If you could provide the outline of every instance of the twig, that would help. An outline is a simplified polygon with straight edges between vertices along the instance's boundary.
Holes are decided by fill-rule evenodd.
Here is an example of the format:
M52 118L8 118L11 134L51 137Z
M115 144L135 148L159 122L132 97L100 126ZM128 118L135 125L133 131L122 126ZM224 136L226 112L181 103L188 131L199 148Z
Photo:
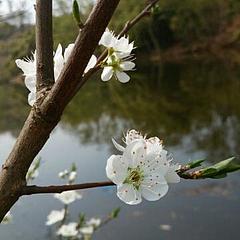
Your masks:
M106 181L104 182L97 182L78 184L67 185L49 186L38 186L34 185L30 186L26 186L23 190L20 195L28 195L37 194L56 193L61 193L65 191L85 189L103 187L108 186L112 186L116 185L112 182L110 181ZM201 170L197 170L199 171L187 172L177 172L177 173L181 178L186 179L191 179L195 180L198 179L202 179L201 174Z
M177 173L181 178L186 179L190 179L195 180L200 179L204 179L204 177L202 177L202 173L201 170L198 170L190 172L183 171L185 172L177 172Z
M95 188L99 187L110 186L114 185L114 183L109 181L104 181L106 182L97 182L78 184L67 185L51 186L34 186L36 185L30 186L26 186L21 193L21 195L44 194L47 193L61 193L65 191L77 190L84 189Z
M126 33L137 23L143 18L146 16L149 16L150 12L149 12L154 5L158 3L157 2L160 0L153 0L155 1L150 1L152 2L148 4L135 18L130 21L127 22L122 30L119 35L120 37L124 35Z
M38 92L47 87L51 87L54 83L53 62L53 48L52 25L52 0L36 0L36 7L35 5L36 13L36 41L37 63L37 90Z

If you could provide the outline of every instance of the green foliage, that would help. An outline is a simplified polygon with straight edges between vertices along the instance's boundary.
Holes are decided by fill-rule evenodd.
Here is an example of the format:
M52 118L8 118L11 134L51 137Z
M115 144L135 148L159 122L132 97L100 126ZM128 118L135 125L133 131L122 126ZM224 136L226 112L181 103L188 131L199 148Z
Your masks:
M18 28L14 26L4 22L0 22L0 41L3 40L8 39L11 35L15 34L14 33L17 29Z
M191 169L195 168L200 167L205 160L206 159L199 159L201 160L196 160L187 164L187 168Z
M79 30L75 23L74 22L72 15L70 15L66 14L58 17L54 17L53 22L54 23L53 27L54 32L53 36L54 42L54 49L56 49L58 43L59 44L60 43L65 47L70 43L74 42Z
M119 207L117 208L112 210L112 212L110 214L110 218L112 218L113 219L118 217L121 210L121 208Z
M230 158L217 163L216 164L200 170L201 172L201 177L204 178L212 178L217 179L226 177L228 173L240 170L240 164L232 161L236 158L232 157Z
M80 213L79 216L79 220L78 221L79 227L81 227L85 224L86 220L86 217L84 213Z
M73 3L72 10L74 18L76 22L80 29L81 28L83 27L83 24L81 20L79 6L77 0L74 0Z
M77 171L77 167L75 163L73 163L71 167L71 171L70 169L71 172L76 172Z
M232 29L231 26L232 22L239 20L237 18L239 14L240 4L238 0L181 0L183 1L175 0L161 0L158 5L152 12L152 18L146 18L138 24L131 34L141 51L146 51L154 49L165 48L170 47L177 43L188 45L197 42L207 41L207 40L219 35L225 34L225 37L231 39L235 32L238 31L238 26ZM145 1L143 1L140 5L138 0L127 0L129 1L124 1L120 4L115 17L112 22L112 26L116 26L119 30L126 22L126 21L132 18L143 8ZM228 32L228 25L230 30Z

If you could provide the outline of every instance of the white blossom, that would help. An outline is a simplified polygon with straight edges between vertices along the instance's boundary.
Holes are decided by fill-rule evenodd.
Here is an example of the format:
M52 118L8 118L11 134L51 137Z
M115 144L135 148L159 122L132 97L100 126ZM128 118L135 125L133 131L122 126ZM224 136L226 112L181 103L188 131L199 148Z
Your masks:
M150 201L158 200L168 192L168 183L179 182L180 179L176 172L176 166L170 164L167 154L167 151L163 149L162 142L156 137L147 139L135 130L131 130L127 134L125 138L126 147L123 147L114 140L114 145L118 150L122 151L122 155L113 155L108 159L106 169L107 177L113 181L117 186L117 196L123 201L131 205L140 203L142 201L142 197Z
M69 181L71 181L72 182L73 180L74 182L77 176L77 172L75 171L73 171L69 173Z
M66 191L59 194L55 194L54 197L58 199L63 203L67 205L77 200L77 199L81 199L82 197L82 195L81 195L75 191L73 190L71 191Z
M57 235L60 235L64 237L73 237L77 236L79 232L78 231L77 229L78 225L76 222L72 222L68 224L66 224L61 226L57 232Z
M126 145L126 146L133 142L137 140L143 140L146 144L146 150L148 154L152 153L156 154L161 155L162 159L163 160L165 165L168 166L167 172L166 173L164 177L168 183L178 183L180 180L180 178L176 172L180 167L180 165L178 164L173 164L172 162L172 158L168 155L167 151L163 149L162 141L157 137L155 137L147 138L145 134L144 137L141 133L133 129L128 131L124 139L123 140ZM112 140L114 145L119 151L123 152L125 148L125 147L116 142L113 138Z
M99 44L104 46L109 49L113 50L118 56L119 57L124 58L129 56L134 48L134 42L129 42L129 38L124 36L121 37L115 36L115 34L107 29L103 34L99 42Z
M90 220L86 222L86 225L91 225L95 228L100 226L101 222L101 219L99 218L91 218Z
M58 173L58 175L59 178L65 178L65 175L66 177L69 173L68 170L65 170Z
M63 220L65 214L65 210L63 209L59 211L57 210L52 210L48 216L47 215L47 220L46 225L51 225Z
M35 168L31 165L26 176L26 179L29 180L33 180L39 176L39 172L38 169L33 169Z
M26 180L29 181L33 180L39 176L39 172L38 170L40 166L40 158L38 159L36 159L31 165L28 171L26 176Z
M23 71L23 75L25 76L25 81L24 81L26 86L30 92L28 96L28 102L30 106L33 106L36 100L36 51L32 54L32 58L28 58L28 57L22 59L18 59L15 61L17 66ZM63 55L63 50L61 44L59 44L53 58L54 62L54 75L55 81L57 80L59 76L73 49L74 45L73 43L68 45L68 46L65 50L65 51ZM88 70L94 67L97 61L96 57L93 54L84 72L86 73Z
M94 231L94 227L92 226L84 226L86 227L81 227L80 230L81 233L85 235L92 235Z
M136 64L129 60L123 60L125 59L118 58L116 54L112 54L111 57L110 55L106 61L106 64L103 69L101 76L102 81L106 81L110 80L113 76L117 79L122 83L127 83L130 79L129 75L126 73L124 72L126 71L130 71L134 69L135 65Z
M134 70L135 66L135 62L134 64L133 61L131 53L134 48L134 42L129 43L129 38L124 36L122 37L116 37L113 32L111 32L107 29L103 35L99 43L101 45L105 46L108 50L108 54L102 65L103 69L103 71L101 75L101 80L106 81L110 80L113 76L121 82L124 83L128 82L131 78L124 72Z

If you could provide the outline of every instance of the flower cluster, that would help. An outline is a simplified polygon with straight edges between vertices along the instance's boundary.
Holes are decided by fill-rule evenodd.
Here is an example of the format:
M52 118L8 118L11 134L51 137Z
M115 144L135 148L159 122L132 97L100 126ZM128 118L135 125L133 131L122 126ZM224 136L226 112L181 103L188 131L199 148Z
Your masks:
M101 75L101 80L106 81L110 80L113 76L121 82L124 83L128 82L131 78L124 72L134 70L135 64L134 62L133 64L133 58L131 54L131 53L134 48L134 44L133 42L129 42L128 38L124 36L119 38L115 36L113 32L112 32L107 29L103 35L99 43L101 45L105 46L108 50L108 54L104 61L102 63L103 71Z
M67 209L68 205L76 201L77 200L83 198L81 197L83 196L76 191L72 190L70 191L66 191L59 194L55 194L54 197L59 200L64 204L65 208L61 210L52 210L48 216L47 215L47 220L46 225L52 225L58 222L63 221L65 217L67 214ZM67 180L67 184L73 184L77 176L77 173L75 164L73 164L70 170L71 171L65 170L63 171L58 174L59 178Z
M28 96L28 102L30 106L33 106L36 100L37 95L36 84L36 51L32 54L31 58L18 59L15 61L17 66L22 70L25 77L25 84L28 89L30 92ZM63 54L63 50L61 44L59 44L53 58L54 62L54 77L55 81L57 80L60 74L70 55L74 47L73 43L68 45ZM95 66L97 61L96 56L92 55L86 68L85 71L86 72Z
M169 188L168 183L176 183L180 181L180 178L176 172L176 171L181 166L172 164L172 159L169 158L167 151L163 149L162 141L157 137L147 138L135 130L129 130L126 135L124 141L126 145L125 147L119 144L113 139L113 143L118 150L123 153L120 155L113 155L107 160L106 173L109 179L113 181L117 186L117 196L126 203L131 205L140 203L142 201L142 197L150 201L155 201L160 199L167 193Z
M91 218L91 219L87 221L85 220L85 216L82 216L79 221L80 222L71 222L67 224L64 224L58 229L57 234L63 237L74 237L74 239L91 239L91 237L95 230L100 227L101 223L101 219L97 218Z
M105 59L101 62L101 66L103 69L101 76L102 81L106 81L110 80L113 76L121 82L124 83L128 82L130 78L126 71L131 71L135 69L135 65L132 53L131 53L134 48L134 42L129 42L129 38L124 36L121 37L117 36L112 32L107 29L102 36L100 40L99 44L107 48L108 53ZM22 59L18 59L15 61L17 66L22 70L25 77L25 84L27 88L30 92L28 96L28 102L30 106L33 106L36 101L37 97L36 80L36 58L37 60L36 49L31 57L27 57ZM60 43L56 51L53 55L54 67L54 78L56 82L60 75L60 74L70 55L74 47L73 42L67 46L63 54L63 49ZM94 68L97 62L97 59L95 55L92 55L86 68L84 73L88 72L92 68Z
M64 208L60 210L52 210L47 217L46 225L49 226L53 225L57 223L60 223L56 230L56 234L60 236L65 238L84 239L90 239L95 231L103 225L109 221L117 217L118 211L115 215L116 210L114 210L104 222L99 218L94 218L86 219L84 214L79 214L79 220L75 222L71 221L67 222L69 215L69 205L75 201L82 198L80 194L75 191L67 191L60 194L55 194L54 197L61 201L64 205ZM58 174L59 178L67 181L67 184L72 184L75 182L77 175L77 168L74 163L69 170L62 171Z

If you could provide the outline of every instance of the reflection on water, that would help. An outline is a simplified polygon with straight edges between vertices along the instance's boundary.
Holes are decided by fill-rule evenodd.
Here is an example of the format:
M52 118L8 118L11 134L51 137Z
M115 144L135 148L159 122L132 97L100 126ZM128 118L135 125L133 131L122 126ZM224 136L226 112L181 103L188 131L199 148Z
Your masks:
M201 61L190 61L179 64L168 63L157 66L151 64L139 67L139 71L132 74L132 81L126 86L113 81L109 84L103 83L96 79L90 80L66 110L60 125L54 132L50 140L40 154L43 160L40 177L36 180L36 184L60 183L56 176L59 171L69 167L72 162L76 162L79 169L78 182L87 181L104 180L106 158L114 151L110 139L113 136L120 139L123 131L130 128L136 128L151 135L155 134L164 139L166 146L180 162L190 159L206 157L211 161L221 160L231 155L239 155L240 137L240 105L239 101L240 85L240 66L227 64L222 62L201 59ZM123 204L118 200L111 188L85 191L83 199L73 206L73 212L85 211L90 217L95 215L102 216L113 208L119 206L123 207L120 218L102 229L96 234L95 239L177 239L181 238L194 240L206 238L210 240L236 239L238 235L237 224L239 222L240 174L233 174L229 178L218 181L185 181L177 186L173 186L169 194L161 201L154 203L145 202L139 206L130 207ZM10 226L0 226L0 236L7 240L14 240L20 237L27 240L54 239L52 232L43 225L50 209L57 209L61 206L50 196L35 196L24 198L18 202L13 212L14 216L14 221ZM28 110L26 103L26 92L20 87L0 86L0 156L1 162L6 157L25 118Z
M109 142L109 136L120 136L123 129L134 127L150 134L156 134L166 140L165 144L173 146L177 145L185 138L191 138L190 151L197 151L202 150L207 151L209 157L214 158L229 156L229 153L236 155L240 144L240 104L238 100L240 95L240 70L239 66L227 66L221 62L205 63L190 61L192 62L181 64L165 64L167 65L141 67L142 73L138 72L132 75L133 81L125 87L117 83L107 84L98 84L93 80L87 84L84 90L76 98L67 110L65 115L63 121L67 129L78 135L82 143L102 143Z

